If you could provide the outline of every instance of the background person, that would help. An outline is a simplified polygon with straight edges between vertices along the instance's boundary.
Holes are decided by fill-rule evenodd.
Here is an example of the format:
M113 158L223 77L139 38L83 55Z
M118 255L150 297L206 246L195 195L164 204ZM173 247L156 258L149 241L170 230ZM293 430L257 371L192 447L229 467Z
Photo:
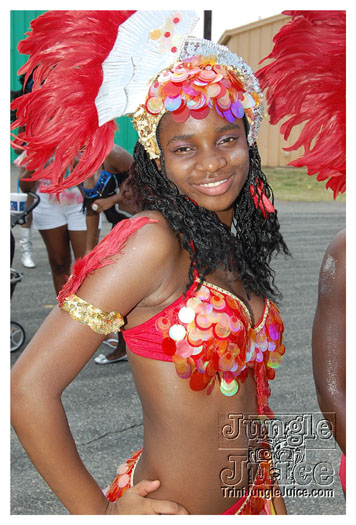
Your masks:
M72 249L75 260L84 256L86 248L86 224L85 215L82 210L83 198L78 187L66 189L57 196L42 192L44 186L35 181L28 180L34 173L24 169L21 175L20 186L24 192L32 191L38 193L40 197L40 202L32 212L33 220L33 225L39 232L45 244L46 248L56 295L58 294L70 273L72 261Z
M119 221L132 215L132 210L129 202L125 201L120 192L120 187L129 175L129 169L133 162L133 157L123 148L118 145L114 144L113 149L106 158L101 166L93 175L83 182L80 186L84 198L83 207L86 213L87 231L87 246L86 253L89 253L93 247L97 244L98 240L97 236L100 212L104 212L106 218L113 228Z
M122 185L129 175L129 169L133 162L133 157L123 148L115 144L112 150L104 161L102 166L90 177L81 184L80 187L84 197L83 208L86 214L87 234L86 253L90 252L98 242L100 229L98 229L100 212L104 213L109 223L114 227L119 221L132 216L133 209L129 201L122 196L120 189ZM109 334L104 343L111 347L112 351L106 355L102 353L95 357L94 361L98 364L109 364L125 360L127 360L125 343L121 333L117 334Z
M26 222L21 225L21 236L19 241L21 252L21 261L24 267L29 268L35 268L36 265L33 259L32 250L32 211L26 217ZM21 168L21 162L24 157L24 151L22 147L18 147L13 149L18 156L13 163L20 168L19 179L19 188L26 193L32 190L26 189L26 184L22 182L22 179L27 176L27 171L24 165ZM22 85L21 89L17 91L11 91L11 101L21 96L25 93L31 92L33 80L31 75L24 86L25 75L21 75L19 79ZM33 197L28 194L26 201L25 207L28 208L33 204ZM11 123L16 120L16 111L12 110L10 117ZM21 127L18 132L24 131ZM35 188L31 185L34 190Z
M328 247L321 265L318 290L318 302L314 318L312 343L313 359L313 370L319 406L325 417L330 420L335 438L342 452L342 456L340 464L339 475L344 492L346 492L346 231L344 230L336 235Z

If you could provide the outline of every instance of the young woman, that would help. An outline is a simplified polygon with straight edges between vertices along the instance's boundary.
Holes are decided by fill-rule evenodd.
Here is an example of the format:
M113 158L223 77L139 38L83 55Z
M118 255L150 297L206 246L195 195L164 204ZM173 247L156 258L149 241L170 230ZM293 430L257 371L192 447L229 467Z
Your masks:
M37 469L72 514L265 514L286 513L282 499L273 493L270 453L262 438L252 443L247 433L239 432L233 443L238 450L234 496L226 497L230 459L224 447L219 448L219 421L229 421L230 414L243 414L244 419L270 417L268 380L272 378L285 350L282 341L283 323L272 299L277 293L269 263L273 252L288 251L280 233L276 212L270 199L271 191L262 172L255 139L263 109L261 93L249 67L224 47L181 35L179 58L174 45L163 67L161 58L147 90L147 80L134 119L140 137L134 152L135 164L129 182L142 209L132 219L121 221L77 267L58 296L59 306L53 310L16 364L12 374L12 420L16 433ZM118 475L104 494L83 465L70 432L61 401L61 394L92 356L107 333L121 330L128 348L129 361L143 409L144 447L118 468ZM155 12L132 13L118 30L119 37L137 35L134 28L146 26L148 31L140 37L143 43L148 38L157 42L157 26L164 36L184 22L190 28L193 16L188 12ZM42 15L48 43L48 20L64 38L57 24L83 21L86 16L64 12L54 25L53 14ZM100 24L101 12L90 12L87 23ZM140 64L150 64L143 47L139 48ZM134 44L131 62L137 64ZM52 67L47 86L56 70ZM32 27L40 34L41 24ZM35 53L36 64L41 57Z

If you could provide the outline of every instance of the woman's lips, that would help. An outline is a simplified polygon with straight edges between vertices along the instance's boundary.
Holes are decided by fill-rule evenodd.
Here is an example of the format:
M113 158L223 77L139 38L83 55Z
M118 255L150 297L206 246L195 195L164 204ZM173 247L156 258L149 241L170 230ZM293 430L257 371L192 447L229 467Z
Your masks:
M230 187L233 181L233 177L231 175L230 177L216 182L210 182L202 184L193 184L194 188L196 188L199 192L209 196L213 196L220 195L226 192Z

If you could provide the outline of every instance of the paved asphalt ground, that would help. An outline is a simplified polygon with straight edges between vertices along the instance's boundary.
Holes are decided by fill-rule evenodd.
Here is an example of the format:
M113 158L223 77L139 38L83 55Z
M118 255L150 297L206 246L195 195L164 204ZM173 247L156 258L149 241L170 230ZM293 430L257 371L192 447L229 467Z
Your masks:
M345 205L337 202L327 203L320 202L306 203L278 202L277 206L283 235L293 255L291 259L277 258L273 264L277 277L277 283L284 296L280 306L285 325L285 343L287 349L283 365L277 370L276 379L271 382L272 390L271 405L277 415L300 416L305 424L313 417L314 424L321 416L318 408L312 374L311 349L311 330L316 303L318 274L323 255L333 235L345 227ZM128 363L123 362L101 367L91 360L65 392L63 399L71 428L81 456L88 469L103 488L109 484L115 476L117 465L129 457L131 453L140 447L143 437L142 414ZM13 230L17 243L13 266L24 273L22 282L17 285L11 301L12 319L24 325L28 342L56 302L46 251L38 231L33 231L33 255L37 265L35 269L25 269L20 265L19 226ZM11 430L11 515L59 515L68 514L66 510L48 488L27 457L15 434ZM340 457L340 451L333 440L308 439L305 462L313 467L321 462L329 462L334 470L334 482L326 488L334 490L333 497L320 493L318 497L286 497L286 503L289 514L345 514L344 498L337 475ZM15 362L21 353L22 349L11 355L11 365ZM12 168L12 188L16 187L16 169ZM102 234L109 232L109 225L103 222ZM107 351L103 344L96 353Z

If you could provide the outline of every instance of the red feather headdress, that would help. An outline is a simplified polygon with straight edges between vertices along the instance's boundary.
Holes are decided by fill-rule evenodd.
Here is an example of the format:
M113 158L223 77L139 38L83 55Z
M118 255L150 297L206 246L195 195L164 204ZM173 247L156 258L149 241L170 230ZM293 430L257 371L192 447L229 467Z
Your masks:
M55 192L74 185L83 180L97 169L102 161L112 149L115 126L114 120L99 127L95 99L103 78L102 64L113 46L117 35L118 27L135 11L49 11L33 21L27 38L19 43L19 52L30 56L26 64L19 70L19 74L25 73L25 83L33 71L33 91L14 100L11 108L16 109L17 119L10 128L13 129L22 126L26 128L14 139L14 143L19 146L26 142L26 166L28 170L37 170L34 179L49 179L54 183L51 189ZM74 158L81 153L80 161L67 182L65 181L67 170L72 170ZM58 173L57 178L53 181L53 172ZM75 132L80 127L80 133Z
M24 144L26 169L33 171L32 180L47 179L52 183L44 191L57 193L86 179L100 166L112 148L115 125L113 119L125 115L132 115L140 140L152 159L159 156L155 133L159 121L165 111L171 111L177 121L182 122L190 116L201 119L213 108L229 122L246 114L250 125L248 141L254 144L263 113L263 98L257 79L247 64L224 46L189 35L199 18L194 11L49 11L32 22L28 38L19 44L19 51L31 56L19 73L26 73L25 83L33 72L33 87L31 92L15 100L11 107L17 111L17 119L11 128L24 127L12 143L19 148Z
M266 99L271 123L275 124L286 117L290 117L281 125L281 132L287 140L293 127L305 123L297 141L291 146L283 149L289 151L304 147L304 155L289 164L298 167L307 167L308 175L317 174L317 181L327 181L326 188L332 188L335 197L346 190L346 11L284 11L283 14L293 17L290 21L280 29L273 39L274 45L272 52L262 60L273 59L273 61L256 72L262 89L266 89Z
M26 152L25 164L27 169L33 171L32 180L47 179L52 183L45 191L56 193L80 183L91 175L102 163L112 148L115 128L114 119L137 110L137 99L141 101L148 88L147 83L156 72L171 64L179 41L188 34L198 19L194 11L183 11L175 16L173 11L157 11L49 11L33 21L27 38L19 43L19 51L30 56L26 64L19 70L19 74L26 73L25 80L33 73L33 87L31 92L14 100L11 107L16 111L17 119L10 128L25 127L11 143L16 147L23 147ZM150 37L150 31L160 26L167 17L173 16L172 38L166 38L164 44L170 44L169 48Z

